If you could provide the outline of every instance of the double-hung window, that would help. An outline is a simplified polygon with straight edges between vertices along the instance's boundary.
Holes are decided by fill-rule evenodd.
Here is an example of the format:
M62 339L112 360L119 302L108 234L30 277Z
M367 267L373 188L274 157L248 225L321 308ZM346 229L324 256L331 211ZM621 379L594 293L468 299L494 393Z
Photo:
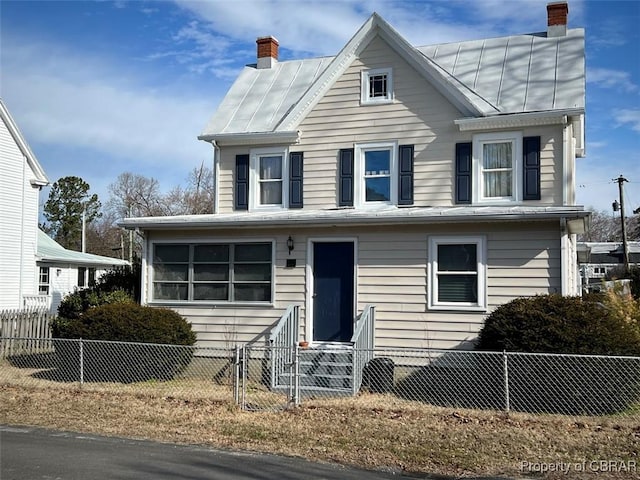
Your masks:
M356 191L356 198L359 206L371 206L397 203L397 145L393 143L357 144L355 149L356 159L356 173L358 180L358 187Z
M475 136L473 146L475 169L478 173L476 177L475 202L518 201L522 199L521 189L519 185L520 173L520 166L522 155L522 134L518 132L506 132L494 134L480 134Z
M379 69L365 70L361 72L361 104L372 104L391 103L393 100L393 81L391 68L383 68Z
M38 291L39 295L48 295L50 291L50 267L39 267L38 286Z
M273 280L273 247L271 242L251 243L168 244L158 243L153 245L153 280L152 297L153 301L236 302L272 302Z
M77 272L77 286L82 288L87 286L86 281L86 271L87 271L86 267L78 267Z
M288 191L287 160L287 151L281 148L271 148L267 149L251 150L251 171L250 175L252 180L253 188L250 188L250 200L252 209L267 208L287 208Z
M486 305L486 281L485 242L484 237L431 237L429 244L429 264L430 274L429 307L435 309L478 309L483 310Z

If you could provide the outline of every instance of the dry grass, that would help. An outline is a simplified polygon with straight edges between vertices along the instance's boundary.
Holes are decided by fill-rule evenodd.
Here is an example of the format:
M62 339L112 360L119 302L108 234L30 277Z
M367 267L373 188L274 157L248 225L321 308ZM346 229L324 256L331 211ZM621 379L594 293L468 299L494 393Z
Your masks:
M365 395L355 398L307 401L299 408L278 412L241 412L232 404L232 393L229 387L213 387L200 381L155 383L151 382L136 385L86 384L81 391L76 386L41 380L19 385L25 369L16 374L2 364L0 391L0 424L31 425L83 432L276 453L377 469L387 469L461 476L518 476L531 473L522 469L522 462L569 463L597 460L640 461L640 420L636 417L587 417L539 416L441 408L402 400L387 395ZM628 472L572 472L568 478L630 478ZM567 478L565 474L548 474L545 478Z

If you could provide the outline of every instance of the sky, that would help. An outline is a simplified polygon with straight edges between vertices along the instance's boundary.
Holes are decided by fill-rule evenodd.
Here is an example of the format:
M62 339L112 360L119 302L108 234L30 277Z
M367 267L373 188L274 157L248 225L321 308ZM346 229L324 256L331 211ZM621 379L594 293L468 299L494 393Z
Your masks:
M255 62L255 38L273 34L280 42L280 60L335 55L375 10L414 46L546 31L546 0L431 0L413 1L379 0L224 0L16 1L4 0L0 3L0 94L52 183L62 177L74 175L84 179L105 204L109 187L123 171L156 178L165 192L186 181L189 171L203 163L212 165L213 150L209 144L196 140L243 66ZM569 28L585 28L587 77L586 156L577 160L577 204L611 213L611 204L618 196L617 176L624 175L626 215L640 205L640 0L569 0ZM43 191L41 203L47 200L48 190Z

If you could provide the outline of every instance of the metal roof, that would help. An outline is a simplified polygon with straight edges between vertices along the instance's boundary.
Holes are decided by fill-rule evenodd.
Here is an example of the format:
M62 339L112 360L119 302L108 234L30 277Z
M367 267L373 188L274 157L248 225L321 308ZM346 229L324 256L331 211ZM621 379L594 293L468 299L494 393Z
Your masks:
M361 225L377 225L447 223L454 222L531 221L557 219L586 219L591 214L580 206L572 207L534 207L525 206L503 207L494 206L476 207L398 207L390 206L385 208L371 209L340 208L324 210L290 210L259 212L243 212L239 213L127 218L122 220L119 225L130 229L137 228L142 230L158 228L164 229L231 228L265 228L282 226L293 227L297 226L332 225L338 226Z
M92 254L68 250L63 247L41 230L38 230L37 247L37 261L46 262L98 266L118 266L129 265L128 261Z
M260 133L294 129L304 115L349 65L359 50L365 47L373 36L379 35L386 41L394 45L396 51L467 116L488 116L519 113L573 109L585 109L585 89L584 29L569 29L566 36L547 38L546 33L538 33L420 47L413 47L378 15L373 14L336 57L328 57L280 62L270 69L258 69L253 66L245 66L199 138L212 139L217 135Z

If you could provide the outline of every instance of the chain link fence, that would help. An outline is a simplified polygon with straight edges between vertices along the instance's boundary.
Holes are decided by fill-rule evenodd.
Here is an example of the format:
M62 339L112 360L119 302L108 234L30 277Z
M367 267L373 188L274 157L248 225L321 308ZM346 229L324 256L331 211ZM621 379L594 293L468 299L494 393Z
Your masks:
M591 356L410 349L374 349L281 347L275 348L252 346L224 349L115 342L29 338L0 338L0 385L40 386L46 388L70 388L117 390L163 395L195 397L234 402L247 411L279 410L314 400L367 395L385 395L398 399L447 407L564 415L619 415L640 417L640 357Z

